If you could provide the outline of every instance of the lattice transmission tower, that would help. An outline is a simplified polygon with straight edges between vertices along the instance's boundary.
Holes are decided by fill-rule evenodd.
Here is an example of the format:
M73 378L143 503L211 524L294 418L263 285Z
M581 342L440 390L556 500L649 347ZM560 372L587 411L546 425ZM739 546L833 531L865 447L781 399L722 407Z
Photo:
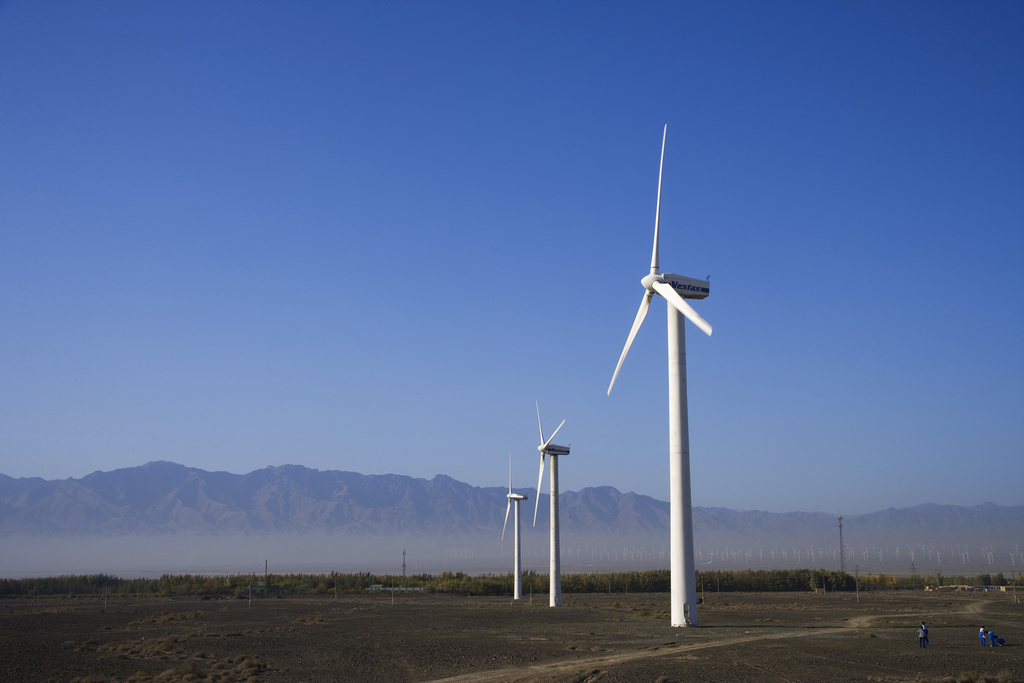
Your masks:
M843 540L843 526L842 522L843 518L842 515L838 515L837 519L839 523L839 532L840 554L840 568L841 572L845 573L845 548Z

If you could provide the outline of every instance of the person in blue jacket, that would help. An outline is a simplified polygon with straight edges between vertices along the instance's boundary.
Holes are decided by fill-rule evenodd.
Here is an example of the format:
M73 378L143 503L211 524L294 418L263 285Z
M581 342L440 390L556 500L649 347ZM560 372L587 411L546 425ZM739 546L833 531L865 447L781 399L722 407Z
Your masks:
M994 647L996 645L997 637L993 630L992 632L991 629L988 633L989 635L990 647Z
M923 633L923 645L925 646L929 645L928 632L928 628L924 621L922 621L921 626L921 630Z
M979 634L982 647L986 645L986 631L984 627L981 627Z

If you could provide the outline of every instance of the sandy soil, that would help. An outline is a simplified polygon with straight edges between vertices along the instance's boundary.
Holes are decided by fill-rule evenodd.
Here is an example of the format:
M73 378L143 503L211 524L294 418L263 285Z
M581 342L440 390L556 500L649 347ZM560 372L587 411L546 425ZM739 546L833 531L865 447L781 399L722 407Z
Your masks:
M938 681L970 671L1007 681L1024 681L1024 607L1007 594L862 593L859 601L847 594L774 593L709 595L700 610L700 628L672 629L667 619L667 594L566 595L563 609L546 608L546 596L538 596L533 606L503 599L424 595L391 597L383 595L263 598L255 601L188 598L110 599L51 599L0 602L0 681L187 681L319 682L336 681L400 682L405 681L605 681L653 683L711 681ZM1004 637L1006 647L981 648L976 631L983 625ZM915 634L923 617L929 623L931 646L921 650Z

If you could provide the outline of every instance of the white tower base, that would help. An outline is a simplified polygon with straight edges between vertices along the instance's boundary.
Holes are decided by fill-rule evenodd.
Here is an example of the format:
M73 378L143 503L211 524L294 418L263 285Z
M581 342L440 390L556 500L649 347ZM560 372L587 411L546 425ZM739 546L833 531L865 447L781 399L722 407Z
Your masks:
M669 403L670 431L670 515L671 623L673 627L697 626L697 600L692 522L692 511L689 452L685 343L685 318L673 305L668 304Z
M518 600L522 599L522 574L521 551L520 514L520 500L514 500L515 510L514 529L515 533L514 554L514 592L513 599Z
M550 556L549 607L558 607L562 605L561 593L560 570L559 516L557 456L551 455L550 460L550 490L551 494L550 513Z

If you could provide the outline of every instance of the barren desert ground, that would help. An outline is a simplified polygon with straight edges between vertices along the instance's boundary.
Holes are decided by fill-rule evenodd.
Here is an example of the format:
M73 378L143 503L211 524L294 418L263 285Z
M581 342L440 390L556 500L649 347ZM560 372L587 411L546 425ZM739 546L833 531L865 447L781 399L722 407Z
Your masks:
M708 594L699 614L700 628L676 629L669 627L667 594L566 595L563 609L547 608L545 594L514 605L508 599L441 595L391 595L291 596L254 599L251 607L245 599L155 598L126 599L64 598L0 602L0 680L5 681L212 681L297 682L360 681L375 682L428 681L606 681L654 683L704 681L915 681L968 680L962 673L975 672L974 680L1024 681L1024 606L1006 593L933 594L876 592L859 596L832 593ZM1006 639L1005 647L980 647L977 631L982 625ZM931 645L922 651L915 634L923 618L929 624Z

